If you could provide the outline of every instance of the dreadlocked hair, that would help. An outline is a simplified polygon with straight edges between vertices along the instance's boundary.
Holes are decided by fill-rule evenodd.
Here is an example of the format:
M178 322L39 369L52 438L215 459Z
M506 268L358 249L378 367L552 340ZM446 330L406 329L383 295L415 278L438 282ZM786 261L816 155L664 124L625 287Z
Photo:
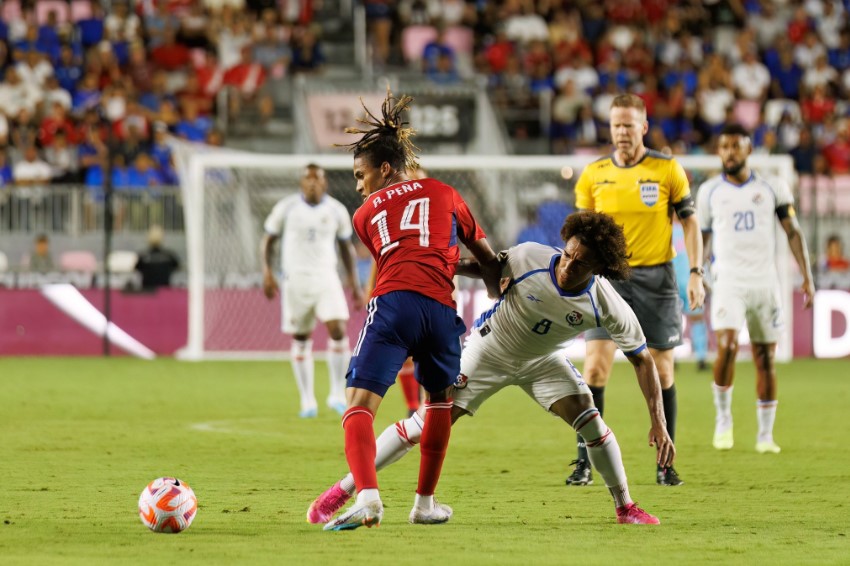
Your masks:
M598 262L602 267L598 274L603 276L610 280L624 280L630 277L632 271L627 260L631 257L627 250L626 241L622 227L617 224L612 217L606 214L592 211L581 211L568 215L561 230L561 236L565 243L573 236L582 244L591 249Z
M412 143L411 139L416 133L402 117L402 112L409 108L413 98L404 94L399 98L394 97L388 88L386 97L381 106L381 118L377 117L368 110L361 97L361 104L366 112L367 118L356 120L361 124L370 128L351 127L345 128L346 133L363 134L359 141L348 144L338 144L338 146L347 147L353 152L354 157L365 156L373 167L379 167L381 163L386 162L396 170L416 171L419 167L416 152L420 149Z

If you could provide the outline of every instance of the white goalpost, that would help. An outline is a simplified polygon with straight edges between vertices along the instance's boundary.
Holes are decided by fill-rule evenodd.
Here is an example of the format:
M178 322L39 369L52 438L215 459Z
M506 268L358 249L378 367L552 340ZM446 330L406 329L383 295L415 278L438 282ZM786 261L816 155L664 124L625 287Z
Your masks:
M305 165L315 162L326 170L330 195L343 202L352 214L362 200L354 189L351 154L283 155L255 154L176 142L175 151L184 202L187 251L189 312L187 344L178 357L191 360L214 359L271 359L285 357L289 349L285 337L280 334L280 301L267 301L262 292L262 261L259 248L263 221L277 200L299 190L298 180ZM526 223L528 213L545 201L574 202L573 184L584 167L598 156L487 156L461 155L423 157L420 162L430 175L458 188L483 226L494 249L502 249L516 243L516 237ZM790 263L786 239L783 232L777 239L786 330L778 347L778 359L789 360L792 352L792 295ZM794 186L796 176L790 156L751 156L750 165L764 174L779 177ZM692 189L719 170L719 159L713 156L676 156L691 177ZM475 282L463 280L458 309L467 319L486 304Z

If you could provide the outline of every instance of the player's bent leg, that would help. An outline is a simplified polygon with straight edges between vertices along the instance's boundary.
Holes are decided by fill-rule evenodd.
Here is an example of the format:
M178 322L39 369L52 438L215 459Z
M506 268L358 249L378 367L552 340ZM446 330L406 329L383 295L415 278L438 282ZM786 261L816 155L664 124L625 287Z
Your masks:
M599 408L601 414L603 410L605 387L610 376L617 347L612 340L594 336L591 332L590 338L586 343L586 355L583 378L590 388L593 395L594 404ZM577 457L569 464L575 467L565 481L566 485L582 486L592 484L592 476L591 467L585 443L581 436L577 434Z
M590 460L604 480L615 503L618 523L647 524L658 524L659 520L637 506L630 497L626 475L619 446L614 435L604 422L598 410L592 404L588 395L571 395L556 402L550 409L568 423L586 439Z
M777 390L775 360L776 342L772 343L753 343L753 356L757 374L757 390L758 400L757 407L758 433L756 447L756 451L760 453L778 453L782 450L775 442L773 438L773 430L777 406Z
M712 385L714 402L716 413L714 433L712 443L715 449L722 450L730 450L734 445L734 431L731 407L733 396L735 365L738 349L738 330L729 328L716 330L717 346L717 357L714 367L714 380Z

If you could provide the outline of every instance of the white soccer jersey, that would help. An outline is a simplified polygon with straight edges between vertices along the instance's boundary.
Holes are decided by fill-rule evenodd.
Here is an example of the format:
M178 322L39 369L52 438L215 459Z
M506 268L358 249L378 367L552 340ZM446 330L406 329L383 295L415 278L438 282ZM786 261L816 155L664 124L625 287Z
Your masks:
M550 355L570 340L592 328L604 327L624 353L633 354L645 347L645 338L638 321L632 310L605 278L594 277L583 291L573 294L563 291L557 284L554 270L562 251L555 248L535 243L524 243L509 249L507 253L507 263L503 275L513 279L510 287L493 307L479 317L474 326L482 336L491 341L492 347L504 352L516 361L530 360Z
M350 238L352 234L351 219L344 205L326 194L316 206L307 203L300 192L283 199L276 204L264 223L264 230L271 235L282 236L281 253L281 266L285 276L304 275L318 277L337 276L337 240L345 240Z
M779 179L767 179L754 172L743 185L738 186L722 175L709 179L699 188L697 212L702 231L711 231L715 260L711 270L715 284L728 284L747 287L765 287L775 285L778 280L776 269L776 209L781 205L793 205L793 197L787 184Z

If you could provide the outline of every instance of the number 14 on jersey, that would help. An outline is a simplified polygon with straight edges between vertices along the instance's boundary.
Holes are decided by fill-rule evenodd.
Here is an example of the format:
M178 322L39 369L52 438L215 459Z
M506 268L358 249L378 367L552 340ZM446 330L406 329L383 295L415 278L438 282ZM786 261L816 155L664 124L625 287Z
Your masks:
M424 247L429 247L429 198L411 199L404 210L398 229L399 231L410 230L416 230L419 234L419 246ZM388 222L388 212L383 210L372 218L371 224L376 225L381 241L380 255L384 255L391 249L399 245L399 234L395 234L396 238L394 241Z

